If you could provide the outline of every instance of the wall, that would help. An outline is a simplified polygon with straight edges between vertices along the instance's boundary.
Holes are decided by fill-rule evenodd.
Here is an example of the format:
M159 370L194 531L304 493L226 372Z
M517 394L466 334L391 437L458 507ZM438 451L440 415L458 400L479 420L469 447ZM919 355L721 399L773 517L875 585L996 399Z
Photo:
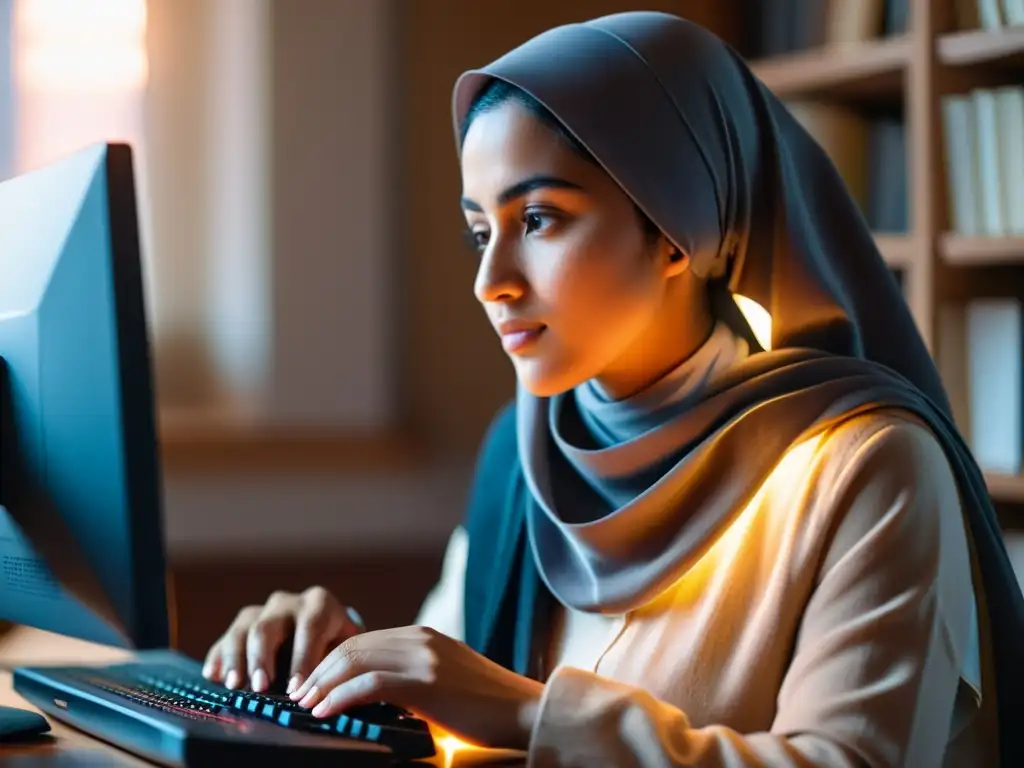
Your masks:
M353 37L352 27L366 31L366 1L296 0L277 4L274 11L275 282L287 281L288 291L275 290L276 316L303 319L306 334L293 330L285 337L278 366L306 378L343 379L347 364L359 386L347 399L366 403L366 390L389 383L359 379L365 360L333 360L329 341L366 317L371 324L381 322L373 314L376 302L391 302L394 336L386 326L357 352L396 359L396 392L408 421L428 446L428 460L418 471L358 476L169 477L167 520L172 551L181 556L216 553L234 545L250 552L324 551L403 548L441 544L458 519L476 447L491 415L514 391L513 371L471 293L476 259L461 241L460 184L449 110L451 85L461 71L489 60L549 26L630 8L624 0L576 0L553 3L536 0L396 0L383 52ZM364 247L343 237L353 225L359 217L370 216L387 234L396 257L389 277L398 294L365 296L380 281L363 262L380 256L383 239ZM383 164L359 160L359 152L393 155L394 184L387 194L373 175ZM380 67L391 66L390 86L395 103L367 97L365 83L381 83ZM389 119L368 118L353 126L345 111L366 109L368 105ZM686 2L646 2L647 8L679 10ZM376 209L358 207L363 196L377 201ZM389 131L389 141L382 143L373 131ZM331 265L349 259L346 273ZM332 142L356 146L340 152ZM320 308L311 320L309 305Z
M514 391L513 371L472 295L475 257L463 244L458 203L460 183L449 109L451 87L460 71L483 64L549 26L630 8L630 2L607 0L396 0L389 46L397 74L393 79L396 136L378 151L394 152L397 194L387 197L378 220L395 238L394 278L400 290L394 308L398 395L406 418L428 449L422 466L361 476L243 475L210 479L177 475L167 480L167 525L171 550L177 565L183 622L200 621L202 628L189 625L187 647L200 647L236 605L264 598L274 577L293 585L326 580L382 623L407 620L433 579L446 537L460 517L477 445L493 413ZM337 233L332 204L343 206L347 190L375 188L364 163L341 169L344 184L321 173L289 177L287 195L277 195L274 206L309 204L319 215L306 217L295 242L314 244ZM330 116L340 107L334 96L341 80L366 76L353 61L344 70L311 72L298 84L299 71L274 83L287 94L288 114L278 115L275 153L286 152L279 131L317 111L319 99L326 99ZM277 66L298 56L330 66L330 59L303 53L301 47L332 38L324 23L345 24L337 9L358 6L347 0L326 17L291 15L286 34L275 33ZM329 285L339 305L364 306L359 280ZM310 375L323 346L296 344L289 354ZM305 257L360 259L362 253L309 249ZM643 7L686 12L695 3L650 1ZM279 301L302 303L307 297L295 281ZM217 583L217 604L198 600L211 581ZM277 240L275 259L290 252L291 243ZM310 8L333 0L304 0L298 5ZM367 66L380 61L374 51L365 51ZM309 280L318 280L316 264L307 263ZM390 355L395 349L381 344L377 354ZM325 287L310 283L309 290L320 296ZM316 131L318 140L329 140L329 133ZM300 149L309 169L309 148Z

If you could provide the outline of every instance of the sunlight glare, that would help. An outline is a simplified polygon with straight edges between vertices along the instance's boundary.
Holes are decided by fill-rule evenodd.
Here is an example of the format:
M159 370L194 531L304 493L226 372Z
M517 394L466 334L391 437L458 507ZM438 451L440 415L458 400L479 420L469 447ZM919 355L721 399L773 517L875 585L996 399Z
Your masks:
M767 351L771 349L772 333L772 320L770 314L758 303L744 296L737 294L733 294L733 299L749 324L754 336L763 349Z
M148 59L146 49L147 13L145 0L18 0L15 7L16 76L21 87L59 91L119 91L144 88L148 79Z

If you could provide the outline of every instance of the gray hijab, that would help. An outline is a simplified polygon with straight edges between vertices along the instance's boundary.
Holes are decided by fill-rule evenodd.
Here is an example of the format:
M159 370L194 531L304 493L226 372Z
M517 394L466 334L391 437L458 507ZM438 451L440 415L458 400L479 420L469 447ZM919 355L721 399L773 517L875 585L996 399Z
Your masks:
M990 620L1001 719L1017 709L1016 692L1024 689L1024 604L982 475L953 423L941 381L900 292L832 162L731 48L701 27L669 14L635 11L555 28L535 37L482 69L462 74L452 97L457 134L476 94L492 77L507 81L537 99L573 134L667 237L688 255L696 273L760 304L772 317L772 350L750 355L708 384L698 401L655 408L636 402L603 403L604 415L623 425L625 440L602 441L582 409L591 407L578 390L558 398L537 399L522 391L517 396L519 453L533 501L526 515L530 543L541 578L562 604L586 610L620 612L642 604L677 580L742 510L788 448L854 415L881 408L901 408L918 416L935 432L955 473L975 548ZM1006 765L1024 765L1024 740L1012 725L1001 729L1001 756ZM732 317L736 332L749 337L749 329Z

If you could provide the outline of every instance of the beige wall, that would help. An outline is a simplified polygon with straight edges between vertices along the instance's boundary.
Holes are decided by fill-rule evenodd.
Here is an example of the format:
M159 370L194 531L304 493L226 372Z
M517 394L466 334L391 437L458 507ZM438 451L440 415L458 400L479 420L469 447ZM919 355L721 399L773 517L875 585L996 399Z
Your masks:
M357 477L245 476L207 480L169 477L167 519L171 550L179 555L232 548L248 551L335 551L438 546L460 517L478 441L497 407L514 393L513 371L471 293L476 257L463 245L458 201L460 184L449 110L450 89L460 71L484 63L549 26L638 6L621 0L394 0L388 52L394 63L395 135L384 147L397 178L391 194L376 196L381 208L370 213L392 240L395 293L386 298L395 321L393 343L379 343L376 354L394 357L398 369L395 389L408 419L429 444L429 460L418 470ZM289 89L287 98L274 100L289 111L275 116L277 172L292 151L302 158L275 191L275 215L282 216L282 206L305 206L316 215L292 218L275 242L275 260L289 255L293 246L303 242L305 284L292 278L275 311L286 314L313 298L322 302L327 289L341 306L365 307L363 252L358 249L317 249L315 245L337 237L346 211L332 212L360 189L377 189L372 163L352 162L334 175L316 169L313 147L281 143L281 134L320 109L327 109L328 124L306 134L323 143L331 140L330 122L344 113L336 95L371 76L350 56L309 53L309 45L355 45L344 29L346 9L381 0L278 0L278 8L335 9L329 14L290 15L282 30L275 30L275 68L292 67L285 78L277 68L276 88ZM293 346L288 355L308 374L326 348L321 342ZM314 260L355 259L357 279L343 280L329 262ZM694 3L649 0L642 7L680 11ZM320 70L306 73L298 91L296 61L314 62ZM344 322L344 311L330 311L324 316L331 325ZM364 50L363 63L379 63L377 52ZM328 147L324 154L332 163L345 156ZM370 151L381 151L381 144L364 135ZM288 270L290 261L282 260L277 269Z

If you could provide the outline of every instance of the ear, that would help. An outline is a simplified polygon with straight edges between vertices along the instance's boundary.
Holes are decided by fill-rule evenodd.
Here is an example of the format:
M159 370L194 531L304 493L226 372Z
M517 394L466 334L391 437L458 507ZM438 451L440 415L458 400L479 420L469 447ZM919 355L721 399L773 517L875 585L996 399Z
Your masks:
M677 277L687 271L690 266L690 258L663 235L659 239L658 248L658 260L662 267L663 275L667 278Z

